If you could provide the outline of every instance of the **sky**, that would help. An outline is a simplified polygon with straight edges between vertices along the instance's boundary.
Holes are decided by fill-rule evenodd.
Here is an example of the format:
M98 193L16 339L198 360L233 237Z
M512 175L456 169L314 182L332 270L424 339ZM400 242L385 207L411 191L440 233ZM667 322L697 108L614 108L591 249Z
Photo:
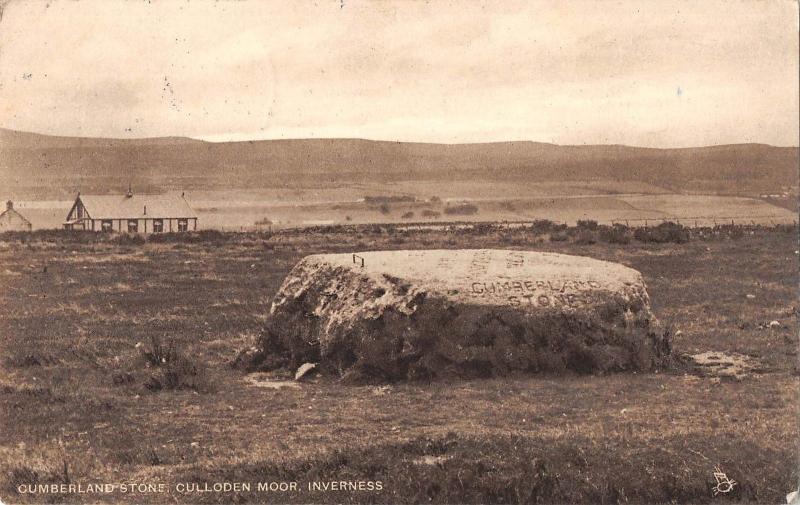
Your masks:
M526 140L567 144L621 144L656 147L680 147L747 142L798 146L798 3L790 0L688 2L668 0L608 1L374 1L134 1L98 0L58 1L0 0L4 7L0 24L0 127L58 135L108 137L186 136L214 141L277 138L352 137L391 140L451 143Z

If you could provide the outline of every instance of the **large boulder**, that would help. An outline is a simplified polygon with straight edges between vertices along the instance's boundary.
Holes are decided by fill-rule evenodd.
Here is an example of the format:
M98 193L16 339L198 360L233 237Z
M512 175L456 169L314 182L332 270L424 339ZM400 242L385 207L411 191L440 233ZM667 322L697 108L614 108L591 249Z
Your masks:
M371 376L383 379L413 379L440 376L491 376L517 371L531 372L572 370L581 373L652 369L660 364L670 352L669 342L659 329L640 273L620 264L554 253L484 250L409 250L315 255L304 258L290 272L276 296L257 351L262 368L295 367L307 362L319 363L321 371L351 377Z

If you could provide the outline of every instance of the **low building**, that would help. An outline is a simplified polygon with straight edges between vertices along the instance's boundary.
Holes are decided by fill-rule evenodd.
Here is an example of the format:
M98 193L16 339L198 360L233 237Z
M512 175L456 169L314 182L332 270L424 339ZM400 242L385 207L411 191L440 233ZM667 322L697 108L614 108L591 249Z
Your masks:
M197 216L185 199L184 195L165 194L161 195L135 195L130 190L125 195L83 195L79 193L63 224L65 229L116 232L141 233L181 232L197 229Z
M0 214L0 232L9 231L29 231L33 228L31 222L14 209L13 202L10 200L6 202L6 210Z

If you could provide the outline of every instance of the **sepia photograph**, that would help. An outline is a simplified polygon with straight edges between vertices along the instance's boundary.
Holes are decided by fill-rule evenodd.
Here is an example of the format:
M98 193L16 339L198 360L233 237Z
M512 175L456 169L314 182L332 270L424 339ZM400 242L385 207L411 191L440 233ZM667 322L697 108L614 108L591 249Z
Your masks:
M0 504L740 504L800 505L800 231L800 3L789 0L0 0Z

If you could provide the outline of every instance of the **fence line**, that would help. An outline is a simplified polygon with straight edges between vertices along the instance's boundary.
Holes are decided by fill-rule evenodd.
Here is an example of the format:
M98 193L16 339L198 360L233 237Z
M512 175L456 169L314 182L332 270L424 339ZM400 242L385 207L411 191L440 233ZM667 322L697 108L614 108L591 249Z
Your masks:
M727 226L749 226L764 225L791 224L796 226L798 221L796 220L789 221L775 216L767 215L765 216L696 216L649 218L623 219L612 219L609 224L624 224L630 227L632 223L647 227L651 225L655 225L666 222L671 222L685 226L690 227Z
M490 226L509 229L532 226L539 222L548 221L561 225L576 225L578 220L567 221L543 218L530 220L510 221L460 221L438 222L434 221L411 223L396 222L356 223L351 222L320 225L299 224L271 225L218 226L206 228L222 231L232 231L249 232L253 231L270 232L308 228L319 228L336 227L353 228L375 226L404 230L421 230L460 229L473 228L477 226ZM631 228L656 226L660 224L670 222L691 228L725 226L761 226L790 225L797 226L798 220L789 221L780 217L767 215L759 216L693 216L650 218L634 218L586 219L582 221L593 221L600 225L624 225Z

